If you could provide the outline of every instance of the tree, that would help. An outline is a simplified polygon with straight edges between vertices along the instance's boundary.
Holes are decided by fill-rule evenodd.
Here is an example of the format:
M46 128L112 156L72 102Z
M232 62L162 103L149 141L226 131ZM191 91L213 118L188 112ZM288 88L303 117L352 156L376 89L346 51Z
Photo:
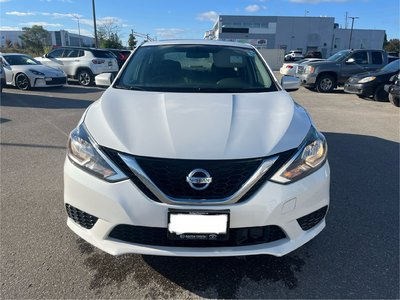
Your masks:
M387 36L386 32L385 31L384 38L383 47L381 48L385 49L385 48L388 43Z
M129 36L128 43L128 44L132 51L136 46L137 42L137 41L134 35L133 34L132 32Z
M32 52L36 55L39 55L43 53L44 46L47 46L49 43L49 39L50 35L48 31L43 28L42 26L34 25L31 28L27 27L22 28L24 32L20 37L24 47Z
M398 39L390 39L384 46L384 50L388 52L395 52L399 53L400 51L400 40Z
M117 33L111 33L109 37L109 38L100 37L100 47L103 48L107 48L118 49L123 47L122 44L121 40L119 38Z
M121 29L116 20L112 18L107 18L109 19L104 20L100 26L98 28L98 36L100 48L122 48L122 42L119 37L118 35Z

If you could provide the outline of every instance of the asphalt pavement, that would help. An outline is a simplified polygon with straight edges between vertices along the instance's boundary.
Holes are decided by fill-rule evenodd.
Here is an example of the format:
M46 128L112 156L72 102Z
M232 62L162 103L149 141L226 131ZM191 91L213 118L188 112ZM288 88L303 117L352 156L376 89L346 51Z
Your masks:
M76 236L66 225L66 215L63 203L63 165L68 134L75 126L86 107L101 96L104 90L96 87L87 88L72 85L63 87L22 92L15 89L5 89L1 99L1 138L0 142L1 176L0 244L1 254L1 299L130 298L315 298L399 299L399 109L390 104L363 100L339 90L333 94L320 94L302 88L290 95L308 110L317 126L327 136L331 169L331 204L327 219L327 226L319 236L299 249L281 258L270 256L256 256L225 258L176 258L135 255L111 256L91 246Z

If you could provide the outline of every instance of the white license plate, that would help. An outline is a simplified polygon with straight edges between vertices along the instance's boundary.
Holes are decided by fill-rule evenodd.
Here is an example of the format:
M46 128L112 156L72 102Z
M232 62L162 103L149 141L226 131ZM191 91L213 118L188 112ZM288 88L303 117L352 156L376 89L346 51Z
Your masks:
M170 211L168 217L168 237L174 239L204 240L225 240L228 238L229 218L229 211Z

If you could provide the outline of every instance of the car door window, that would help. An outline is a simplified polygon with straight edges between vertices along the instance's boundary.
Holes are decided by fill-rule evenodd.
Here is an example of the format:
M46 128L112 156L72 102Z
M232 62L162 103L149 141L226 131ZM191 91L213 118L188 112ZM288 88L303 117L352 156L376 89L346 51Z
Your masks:
M368 64L368 57L367 52L356 52L350 57L353 58L355 63L363 65L364 64Z
M372 64L379 64L379 65L383 64L383 61L382 52L378 51L372 51Z
M48 57L51 58L61 58L63 54L64 50L65 49L57 49L53 51L48 54Z
M67 49L69 50L65 50L63 54L63 57L68 58L74 58L78 57L79 53L79 50L73 49Z

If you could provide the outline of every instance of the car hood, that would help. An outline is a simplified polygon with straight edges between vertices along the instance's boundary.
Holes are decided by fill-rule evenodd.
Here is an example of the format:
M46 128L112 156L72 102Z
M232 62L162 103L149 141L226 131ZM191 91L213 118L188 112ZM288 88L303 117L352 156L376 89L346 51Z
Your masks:
M376 77L381 76L391 76L399 72L397 71L393 72L378 70L374 71L370 71L368 72L359 73L350 77L354 78L358 78L359 79L372 76Z
M14 65L10 67L13 71L14 72L25 72L23 73L29 72L30 69L35 70L39 72L41 72L45 74L45 76L55 76L53 77L60 76L66 76L64 72L60 69L55 68L43 65Z
M303 64L315 66L324 65L324 66L329 65L334 65L339 64L339 62L335 62L326 60L320 60L316 61L310 61Z
M133 91L110 88L103 94L101 99L90 106L87 111L84 122L89 132L99 145L111 148L123 152L141 156L186 159L234 159L267 156L298 147L303 140L311 126L310 118L304 109L293 102L289 94L283 91L263 93L243 94L202 93L197 94L183 93L168 93Z

